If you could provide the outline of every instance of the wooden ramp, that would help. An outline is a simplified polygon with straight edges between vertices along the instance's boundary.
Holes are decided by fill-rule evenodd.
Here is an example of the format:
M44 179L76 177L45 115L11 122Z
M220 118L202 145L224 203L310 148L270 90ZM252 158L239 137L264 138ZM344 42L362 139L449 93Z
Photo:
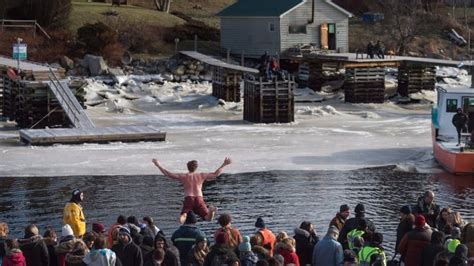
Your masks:
M26 144L35 145L50 145L58 143L67 144L90 143L105 143L117 141L126 142L151 141L164 141L166 137L166 132L162 132L157 128L150 125L144 126L126 126L114 127L92 128L65 128L43 129L30 129L20 130L20 140Z
M48 84L49 87L54 94L64 111L72 123L76 128L93 128L95 127L93 123L87 115L82 107L70 89L66 80L59 81L53 71L50 68L50 81Z
M225 62L201 53L193 51L180 51L180 53L187 56L212 66L226 68L226 69L230 69L242 72L258 74L259 72L257 69L231 64Z

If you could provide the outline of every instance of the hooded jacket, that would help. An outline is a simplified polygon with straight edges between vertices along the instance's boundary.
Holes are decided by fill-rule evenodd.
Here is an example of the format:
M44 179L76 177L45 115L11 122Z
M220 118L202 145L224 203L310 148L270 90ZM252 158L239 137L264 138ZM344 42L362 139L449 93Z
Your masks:
M78 203L74 202L69 202L65 205L63 213L63 220L64 224L69 224L74 232L74 236L79 237L80 237L86 233L86 224L85 217L82 210L82 206Z
M57 247L56 245L55 251L57 256L58 264L60 266L65 266L66 264L65 258L68 253L72 251L76 240L75 240L73 236L67 236L62 239L61 240Z
M314 247L319 240L319 239L314 233L312 234L309 232L303 229L299 228L295 228L294 231L295 235L294 237L296 244L296 254L298 255L300 264L303 265L311 264L312 260L312 254Z
M431 266L434 264L434 260L437 254L445 250L443 243L444 234L440 232L433 232L431 238L431 243L423 249L422 254L422 260L420 265L425 266Z
M255 266L258 261L259 260L257 255L252 252L245 252L240 256L241 266Z
M133 242L130 235L129 236L129 242L124 244L120 241L112 247L112 251L115 252L116 256L120 261L123 266L143 266L143 259L140 247Z
M29 266L49 266L49 256L47 247L43 240L41 236L37 235L33 236L29 235L25 235L25 239L19 239L20 248L26 260L26 264Z
M229 259L229 258L233 258L238 259L238 258L234 251L226 245L214 245L211 249L211 250L206 257L204 261L204 266L211 266L213 265L214 257L218 256L221 257Z
M284 259L284 265L292 264L296 266L300 266L300 263L299 258L294 247L282 242L280 242L276 244L275 249L275 253L281 255Z
M329 227L334 226L340 231L341 231L344 225L346 220L342 217L340 213L338 211L335 216L330 222Z
M56 240L50 237L44 237L43 240L47 247L49 258L49 266L58 266L58 262L56 253L55 248L57 245L57 244Z
M187 265L187 261L188 255L194 244L198 236L206 237L204 233L194 224L185 224L181 226L172 234L171 239L174 245L179 251L180 261L182 265Z
M460 244L456 249L455 254L450 260L449 265L452 266L467 266L468 264L468 259L467 255L468 253L468 249L466 245Z
M430 245L431 239L431 230L424 228L415 228L414 230L406 234L402 239L398 248L397 252L401 254L404 262L406 266L416 266L420 265L422 258L422 252L426 246Z
M401 240L407 233L412 231L413 229L414 224L414 220L410 220L410 218L408 217L404 218L406 219L401 220L397 228L397 236L396 241L395 250L397 250Z
M180 255L179 251L161 232L156 235L154 242L156 244L157 240L160 239L164 241L165 243L164 247L165 253L163 264L169 266L180 266L181 264L180 259ZM153 253L154 252L150 252L146 258L144 258L144 262L148 262L153 259L152 257ZM155 250L157 248L155 244L154 246Z
M8 254L4 256L2 262L2 266L26 266L26 260L21 251L22 250L16 249L12 249Z
M83 259L83 262L89 266L115 266L116 264L116 259L117 261L116 255L112 250L104 248L105 249L98 249L100 250L95 249L91 250Z
M469 223L463 228L462 233L462 243L466 245L468 248L468 257L470 258L474 258L474 223Z

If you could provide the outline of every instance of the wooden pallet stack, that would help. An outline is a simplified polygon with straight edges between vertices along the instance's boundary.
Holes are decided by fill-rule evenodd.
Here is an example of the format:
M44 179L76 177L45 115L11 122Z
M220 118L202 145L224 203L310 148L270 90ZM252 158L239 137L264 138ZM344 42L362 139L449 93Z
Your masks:
M234 70L221 67L215 67L213 72L212 91L212 95L217 98L229 102L240 102L240 83L242 79L242 72Z
M308 64L309 68L309 72L308 87L315 91L320 91L324 83L335 78L330 75L327 75L331 73L336 73L339 69L340 68L338 64L339 63L319 62L315 62L313 61Z
M14 100L17 93L18 87L17 83L8 78L6 75L1 77L3 81L3 106L2 110L3 114L3 117L10 118L8 119L12 121L15 120L15 102Z
M30 128L59 127L70 127L71 123L64 112L54 95L49 89L47 83L43 81L35 81L23 80L19 82L14 82L4 76L4 116L9 118L10 121L15 121L20 128ZM85 107L85 93L83 87L84 83L72 83L71 89L82 106Z
M398 73L398 93L402 96L407 96L412 93L416 93L422 90L434 90L436 81L436 70L435 66L428 66L420 64L412 64L404 63L399 66Z
M346 68L346 78L344 86L345 92L345 102L358 103L384 103L385 87L385 69L381 67L377 67L375 68Z
M254 80L246 78L244 82L244 120L256 123L289 123L294 121L294 100L293 91L295 84L294 80L291 76L290 80L280 81L275 79L270 81L263 81L262 79Z

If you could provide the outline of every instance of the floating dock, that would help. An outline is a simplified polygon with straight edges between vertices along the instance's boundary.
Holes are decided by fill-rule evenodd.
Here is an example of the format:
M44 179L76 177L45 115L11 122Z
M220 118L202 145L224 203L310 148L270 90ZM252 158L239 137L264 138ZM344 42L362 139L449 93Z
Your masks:
M65 128L43 129L29 129L20 130L20 140L25 143L32 145L49 145L61 143L62 144L98 143L105 143L118 141L123 142L154 141L164 141L166 137L166 132L161 132L158 128L148 125L146 126L127 126L113 127L91 128Z

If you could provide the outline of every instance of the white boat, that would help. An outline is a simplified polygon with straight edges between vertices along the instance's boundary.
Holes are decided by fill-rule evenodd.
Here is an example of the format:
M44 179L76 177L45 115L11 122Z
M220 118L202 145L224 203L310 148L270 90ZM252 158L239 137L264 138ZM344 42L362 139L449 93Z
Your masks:
M434 157L445 169L454 174L474 174L474 149L470 137L471 133L474 129L474 89L466 86L445 88L437 87L438 96L437 101L437 105L432 107L432 136ZM458 108L462 108L463 112L468 116L468 131L462 134L462 138L461 145L458 145L458 137L456 129L452 123L452 119Z

